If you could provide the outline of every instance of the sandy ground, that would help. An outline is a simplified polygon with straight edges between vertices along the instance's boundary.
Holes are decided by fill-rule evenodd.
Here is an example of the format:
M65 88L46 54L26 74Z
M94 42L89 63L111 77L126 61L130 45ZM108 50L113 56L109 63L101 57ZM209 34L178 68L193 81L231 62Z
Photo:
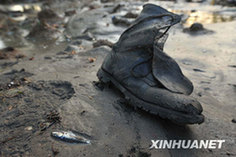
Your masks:
M205 122L200 125L193 125L179 126L168 121L147 113L138 109L134 109L124 102L121 94L112 87L97 86L96 72L100 67L104 58L112 48L105 46L95 48L91 45L99 39L104 39L115 42L125 27L116 26L111 23L111 16L125 14L128 10L140 11L143 2L124 3L123 7L118 13L108 14L116 5L108 3L112 7L94 9L75 14L68 19L67 26L64 32L69 36L70 40L59 42L51 42L39 41L36 33L36 42L27 41L26 46L16 47L21 52L27 57L20 59L6 59L0 60L0 117L0 156L86 156L90 157L99 156L103 157L124 156L139 157L158 156L165 157L214 156L236 156L236 125L232 121L236 114L236 86L235 75L236 58L235 47L236 21L216 23L205 23L203 27L214 32L208 34L203 33L191 34L183 32L183 25L179 24L171 28L167 42L164 50L177 61L185 74L193 83L195 88L192 95L200 101L204 110ZM194 140L221 139L226 140L221 149L182 150L172 149L149 150L152 139L181 139ZM50 136L51 131L72 130L86 134L87 138L91 140L91 144L87 145L66 143L54 139ZM170 2L154 2L173 9L180 8L184 5ZM80 36L81 32L87 29L92 35L92 40ZM206 11L205 5L190 3L189 9L196 7ZM209 7L210 11L221 7ZM13 46L15 42L10 45L5 41L6 46ZM54 119L47 118L54 115Z

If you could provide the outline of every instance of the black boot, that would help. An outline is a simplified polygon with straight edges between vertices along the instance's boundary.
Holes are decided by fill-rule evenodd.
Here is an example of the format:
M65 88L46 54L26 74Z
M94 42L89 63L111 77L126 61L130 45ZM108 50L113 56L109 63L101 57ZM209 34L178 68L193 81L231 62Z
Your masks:
M205 117L201 114L202 110L201 104L195 99L189 96L193 90L193 85L183 74L179 66L173 59L163 52L164 44L167 38L167 32L170 27L180 21L180 17L158 6L150 4L145 4L143 10L139 17L135 21L132 26L127 29L121 36L118 42L114 46L111 53L106 57L101 68L99 70L97 75L100 80L105 83L113 83L125 96L129 103L145 110L153 114L156 114L163 118L166 118L180 124L187 124L202 123Z

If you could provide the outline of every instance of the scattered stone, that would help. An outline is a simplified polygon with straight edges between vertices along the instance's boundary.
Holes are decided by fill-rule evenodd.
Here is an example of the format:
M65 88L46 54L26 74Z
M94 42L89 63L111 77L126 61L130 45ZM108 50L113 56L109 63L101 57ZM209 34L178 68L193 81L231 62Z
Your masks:
M204 70L198 69L193 69L193 71L198 72L206 72Z
M114 2L116 0L101 0L101 4L102 3Z
M1 63L0 66L1 67L3 68L10 67L18 63L18 61L14 61L16 62L9 62Z
M46 9L41 11L38 13L38 18L41 22L46 21L50 19L55 19L60 17L51 9Z
M89 63L92 63L96 61L96 58L90 57L88 59Z
M127 13L122 17L129 18L137 18L138 16L139 15L131 12L129 12Z
M228 67L236 68L236 65L228 65Z
M232 123L236 123L236 119L234 117L231 121Z
M81 45L82 41L79 40L77 41L72 42L72 45L77 45L75 46Z
M12 47L7 47L5 48L0 50L0 59L7 59L16 58L17 59L18 58L22 58L26 56L22 54L19 52L19 51Z
M108 13L112 14L117 12L123 5L119 4L117 5Z
M93 46L94 48L99 47L104 45L109 47L112 48L114 44L114 43L111 42L107 40L97 40L97 41L93 43Z
M196 23L192 24L189 28L185 28L184 27L183 32L188 33L193 35L202 34L209 34L213 33L213 31L205 29L201 23Z
M195 23L190 26L190 31L195 32L204 30L203 25L200 23Z
M30 131L34 128L31 126L29 126L25 128L26 131Z
M236 5L236 0L212 0L211 3L213 5L219 5L226 6L235 7Z
M75 47L74 47L70 45L68 45L65 49L64 51L67 52L71 52L75 50Z
M61 51L55 54L58 55L65 55L69 53L62 51Z
M130 26L132 22L126 19L119 17L113 16L112 19L112 23L115 25L127 27Z
M47 60L51 60L53 58L49 56L45 56L44 59Z
M76 14L76 10L72 9L65 11L65 16L71 16L75 14Z
M102 91L104 90L104 84L102 82L98 81L93 81L93 85Z
M78 40L76 39L85 40L91 41L95 39L94 38L91 33L88 32L88 33L83 34L75 37L72 39L74 39Z
M27 72L26 73L24 69L22 69L18 71L17 70L13 70L10 72L3 74L0 78L0 91L3 90L5 90L18 87L22 85L25 85L29 83L26 78L27 77L29 77L33 75L33 74Z

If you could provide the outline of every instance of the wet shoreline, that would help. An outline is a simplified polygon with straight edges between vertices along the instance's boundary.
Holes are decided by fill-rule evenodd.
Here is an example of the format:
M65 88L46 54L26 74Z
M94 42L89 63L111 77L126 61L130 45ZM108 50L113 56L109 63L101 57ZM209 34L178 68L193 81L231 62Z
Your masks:
M62 2L35 3L29 7L22 5L15 10L4 10L5 13L0 12L0 52L1 56L0 63L0 101L1 107L0 134L0 156L98 156L151 156L236 156L235 147L236 139L234 118L236 113L235 98L235 73L236 56L234 48L236 43L235 36L236 14L235 7L231 7L216 5L210 5L210 1L199 3L194 3L162 1L153 2L182 15L182 23L171 29L165 48L165 52L176 60L183 70L184 74L192 80L195 88L193 95L202 103L206 120L202 125L195 125L179 126L138 109L136 110L124 102L121 94L112 87L98 87L93 83L98 81L96 74L104 58L111 50L112 44L116 42L121 33L126 29L130 21L134 20L135 14L139 14L144 3L140 1L128 2L111 2L105 3L95 2L82 2L70 1ZM185 150L150 150L151 139L189 139L196 140L218 139L226 141L221 149ZM69 131L71 130L88 135L91 139L91 145L77 145L55 140L51 136L51 132L58 131ZM190 29L191 24L195 22L201 23L204 28L199 27ZM14 20L14 16L22 17L27 14L27 18L21 21ZM117 16L118 24L111 20Z

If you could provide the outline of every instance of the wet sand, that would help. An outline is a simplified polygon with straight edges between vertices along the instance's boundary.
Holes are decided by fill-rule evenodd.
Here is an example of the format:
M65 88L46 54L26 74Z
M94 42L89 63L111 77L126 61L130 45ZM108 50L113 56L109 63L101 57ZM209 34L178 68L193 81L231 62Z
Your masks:
M236 156L235 146L236 142L236 125L232 121L236 114L236 91L235 70L236 60L235 47L236 21L213 23L203 23L205 29L215 32L208 34L200 33L194 34L184 33L183 29L188 26L179 24L171 28L165 47L165 52L175 59L182 69L184 74L193 82L195 88L192 95L200 101L203 107L206 122L200 125L193 125L179 126L168 121L134 108L124 102L122 95L113 87L104 87L95 85L98 80L96 74L102 63L104 58L112 48L105 46L93 47L93 43L100 39L104 39L115 42L126 27L112 25L111 17L123 15L129 11L139 12L143 2L133 2L124 4L120 10L112 14L108 13L117 5L108 3L106 8L100 7L87 11L83 13L78 12L68 18L67 26L61 36L67 35L68 40L49 42L41 40L37 33L32 39L36 42L27 41L22 43L27 46L18 46L16 41L8 42L3 40L5 45L10 46L16 45L16 49L26 57L18 59L13 58L0 60L0 105L0 121L0 156L108 156L125 156L136 156L140 157L151 156L177 156ZM183 150L161 149L162 150L149 149L152 139L181 139L194 140L221 139L226 140L221 149ZM91 145L73 144L67 143L53 139L50 135L52 131L59 131L62 130L74 130L88 135L91 141ZM200 10L206 11L206 6L194 3L177 4L170 2L154 2L175 10L188 4L189 9L196 7ZM50 121L48 117L56 113L60 121ZM209 6L208 10L219 10L220 6ZM91 33L84 38L80 34L86 30ZM57 12L64 11L61 7ZM81 22L81 16L86 20ZM51 36L54 32L45 34Z

